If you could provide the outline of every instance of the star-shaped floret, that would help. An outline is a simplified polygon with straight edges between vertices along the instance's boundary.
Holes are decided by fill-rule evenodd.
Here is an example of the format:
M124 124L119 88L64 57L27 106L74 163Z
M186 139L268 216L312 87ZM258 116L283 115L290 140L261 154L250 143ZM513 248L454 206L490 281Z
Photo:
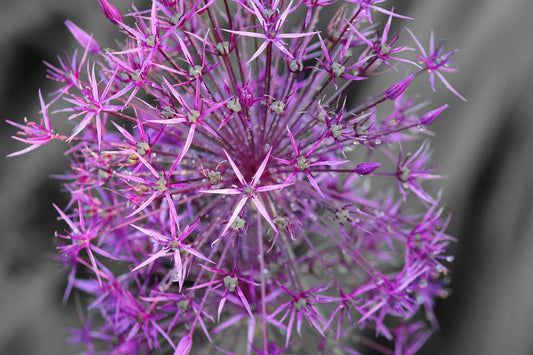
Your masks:
M243 36L257 38L261 38L265 40L247 62L247 64L256 59L267 47L267 45L272 44L288 57L293 59L293 56L287 48L287 44L282 39L295 39L314 35L319 32L292 33L284 34L280 32L281 28L285 22L289 13L295 10L292 6L292 0L288 5L284 12L277 16L278 11L277 6L280 0L276 0L272 5L272 9L266 9L260 4L253 1L249 2L251 8L244 7L256 16L264 32L263 34L254 32L230 30L224 30L224 31Z
M235 187L209 190L201 190L202 193L233 195L241 195L240 199L237 203L234 210L223 231L220 236L225 235L244 207L247 201L251 199L260 214L265 218L272 228L273 230L277 232L277 228L270 217L264 204L258 196L258 193L279 190L293 184L289 182L278 184L263 186L257 186L264 172L271 154L272 149L271 147L249 184L245 179L243 175L231 157L225 149L224 151L233 170L237 178L241 184L242 188Z
M327 166L325 165L334 166L341 165L346 163L349 161L332 161L334 160L320 161L320 160L312 162L309 159L311 155L321 143L323 139L318 140L308 152L304 155L301 154L300 149L293 135L288 126L287 129L290 139L292 149L295 157L291 160L273 157L282 164L288 165L293 167L293 172L286 181L291 181L297 173L301 171L304 172L313 188L319 193L321 197L325 198L325 196L319 187L317 182L311 174L310 168L320 166Z

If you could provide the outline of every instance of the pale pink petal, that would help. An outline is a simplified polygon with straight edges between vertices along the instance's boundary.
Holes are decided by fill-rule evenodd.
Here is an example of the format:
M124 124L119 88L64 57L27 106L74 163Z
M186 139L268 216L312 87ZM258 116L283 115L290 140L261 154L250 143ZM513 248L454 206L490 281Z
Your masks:
M288 186L290 186L294 184L293 182L289 182L289 183L278 184L265 186L257 187L255 190L255 192L264 192L276 190L280 190Z
M266 39L266 37L264 34L251 32L244 31L240 31L223 29L223 31L239 35L256 38L261 38Z
M174 355L188 355L192 347L192 338L190 335L186 335L188 336L183 337L178 344L174 352Z
M265 169L271 153L272 149L272 147L271 147L266 156L259 167L251 181L250 185L254 187L255 187L258 182L260 179Z
M174 261L174 267L179 278L178 281L179 288L179 292L183 291L182 290L183 285L185 277L183 267L180 250L179 249L175 249L173 253Z
M157 198L159 194L156 192L155 192L141 205L126 217L130 217L138 213L143 210L155 200L155 198Z
M219 305L218 306L217 320L219 323L220 319L220 316L225 303L227 299L225 295L220 301Z
M63 220L68 224L72 231L73 232L76 234L81 234L80 230L77 227L71 219L55 204L53 204L53 206L57 211L60 215Z
M292 148L296 156L299 156L300 154L298 147L296 143L293 135L288 126L287 125L287 130L289 134L290 139Z
M157 259L163 257L172 255L172 252L170 252L164 249L161 249L161 250L157 252L152 255L147 259L133 269L132 268L132 272L136 271L145 266L151 263Z
M289 343L289 340L291 335L293 323L294 323L295 312L294 309L291 313L290 320L289 318L289 323L287 327L286 342L286 347Z
M198 191L202 193L218 194L233 195L237 195L242 194L242 191L239 190L235 188L228 188L224 189L202 190Z
M245 296L242 291L238 286L236 289L238 295L247 311L250 316L250 318L253 322L254 317L249 304Z
M100 51L100 47L98 43L93 39L92 35L88 34L68 19L65 23L71 33L80 44L84 48L89 49L87 50L93 54L98 54Z
M189 253L200 259L210 263L215 263L197 251L190 247L186 245L183 245L180 247Z
M196 124L192 124L190 127L184 146L180 152L178 156L171 167L168 173L172 173L179 164L188 151L191 145L193 139L196 126Z
M229 154L225 149L224 151L225 153L231 166L234 171L236 176L239 181L243 186L247 186L247 184L242 174Z
M247 196L243 196L239 202L237 204L233 212L224 229L221 234L221 236L225 235L227 231L231 226L236 219L241 210L242 210L248 199L248 197Z
M261 201L255 196L253 196L252 199L257 209L260 213L267 221L271 226L273 230L277 232L277 229L267 212L266 209Z
M146 229L133 224L131 224L129 225L140 231L148 235L159 242L164 242L168 241L168 237L158 232L151 230Z
M252 57L248 60L246 64L249 64L254 60L265 50L267 46L270 41L264 41L259 47Z
M305 173L309 180L309 181L311 184L320 195L324 198L325 198L324 194L323 194L314 178L312 176L307 169L306 171L305 169Z

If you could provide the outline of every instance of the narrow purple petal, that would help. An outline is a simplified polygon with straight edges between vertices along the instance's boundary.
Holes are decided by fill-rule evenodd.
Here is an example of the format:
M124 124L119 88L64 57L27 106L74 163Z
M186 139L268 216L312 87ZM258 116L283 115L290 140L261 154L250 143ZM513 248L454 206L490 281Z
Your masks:
M93 39L92 35L87 34L86 32L79 28L79 27L69 20L66 20L65 24L73 35L83 48L87 48L90 53L95 54L99 54L100 50L100 45Z
M183 337L178 344L174 352L174 355L187 355L189 354L192 347L192 338L190 335L186 335L188 336Z

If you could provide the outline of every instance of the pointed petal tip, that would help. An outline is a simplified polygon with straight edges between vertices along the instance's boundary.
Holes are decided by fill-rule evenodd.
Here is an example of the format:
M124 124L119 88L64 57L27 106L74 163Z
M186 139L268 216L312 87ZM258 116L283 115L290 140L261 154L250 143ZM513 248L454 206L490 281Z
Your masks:
M83 48L85 48L90 52L95 55L99 53L101 49L99 44L93 39L92 35L90 35L84 31L70 20L65 20L65 24L73 36Z
M188 336L183 337L178 344L174 352L174 355L187 355L189 354L192 347L192 338L190 335L186 335Z

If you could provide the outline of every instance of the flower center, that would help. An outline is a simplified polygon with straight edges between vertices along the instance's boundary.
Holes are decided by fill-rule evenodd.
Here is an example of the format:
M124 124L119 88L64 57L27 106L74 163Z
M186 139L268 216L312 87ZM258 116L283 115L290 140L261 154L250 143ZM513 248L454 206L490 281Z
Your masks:
M248 194L248 197L252 197L254 194L254 188L252 186L248 186L244 188L243 191L247 196Z
M228 275L223 278L224 285L230 292L234 292L238 284L238 279L229 275Z
M303 170L307 169L310 167L310 163L308 159L306 157L302 156L298 157L296 165L297 165L298 169Z
M187 118L190 123L196 123L198 119L200 116L200 112L194 109L192 109L190 113L189 111L187 114Z

